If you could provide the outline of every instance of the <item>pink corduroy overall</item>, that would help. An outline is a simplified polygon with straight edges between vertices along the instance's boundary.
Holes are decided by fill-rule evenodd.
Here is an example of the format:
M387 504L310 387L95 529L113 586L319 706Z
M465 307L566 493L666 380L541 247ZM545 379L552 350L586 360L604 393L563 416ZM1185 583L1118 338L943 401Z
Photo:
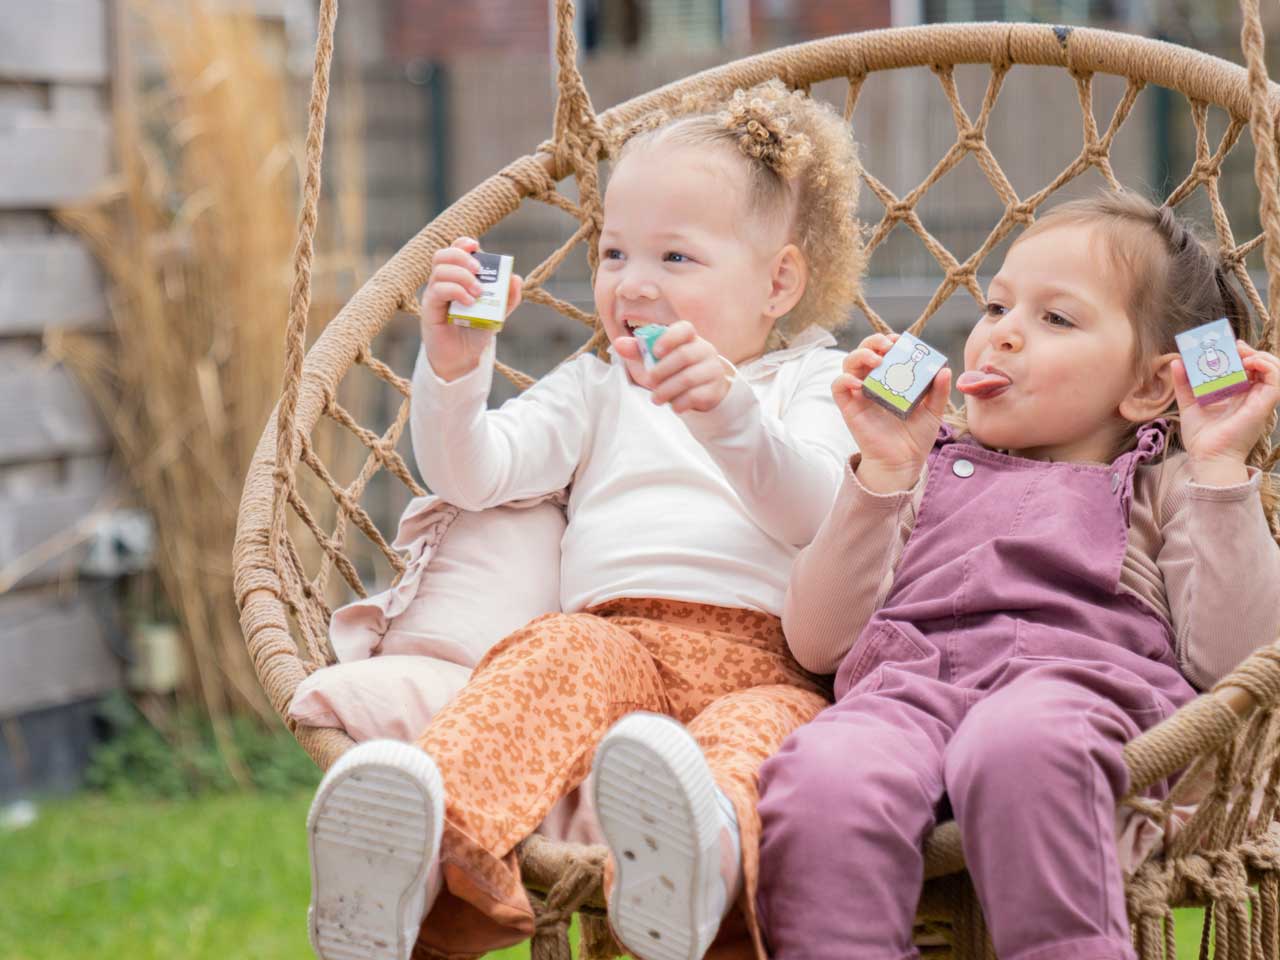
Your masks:
M1136 468L1163 450L1164 423L1142 427L1136 448L1109 465L1038 462L997 453L943 430L929 460L925 493L889 595L844 659L836 678L836 703L793 734L762 770L759 917L776 960L915 957L910 935L922 881L924 837L949 807L960 825L966 859L1001 960L1132 958L1115 838L1115 802L1128 790L1123 744L1195 696L1178 670L1170 627L1157 613L1119 587Z

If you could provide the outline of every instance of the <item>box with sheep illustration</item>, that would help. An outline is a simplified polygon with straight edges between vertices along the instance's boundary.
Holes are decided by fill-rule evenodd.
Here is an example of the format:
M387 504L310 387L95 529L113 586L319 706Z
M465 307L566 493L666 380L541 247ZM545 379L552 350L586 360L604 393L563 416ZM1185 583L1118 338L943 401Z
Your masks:
M1236 345L1236 338L1228 320L1222 318L1176 335L1176 340L1194 395L1199 403L1206 404L1249 389L1249 381Z
M945 356L938 350L909 333L903 333L877 366L864 380L864 394L902 417L908 416L920 402L935 377L947 363Z

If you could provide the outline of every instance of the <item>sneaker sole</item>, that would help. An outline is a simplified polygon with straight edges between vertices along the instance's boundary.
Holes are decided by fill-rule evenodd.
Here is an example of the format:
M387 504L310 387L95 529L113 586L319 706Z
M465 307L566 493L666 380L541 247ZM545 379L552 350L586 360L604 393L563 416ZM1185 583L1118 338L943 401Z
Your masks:
M428 870L437 853L443 824L443 786L439 773L425 753L404 743L384 741L362 744L344 754L326 774L314 798L307 821L313 894L308 915L310 939L315 953L324 960L409 960L424 910Z
M700 944L698 918L711 910L710 905L698 902L709 872L719 871L718 859L704 853L716 838L716 803L704 757L683 729L665 717L636 715L619 722L597 750L593 771L596 814L615 859L615 882L609 902L610 923L626 947L644 960L700 960L710 942Z

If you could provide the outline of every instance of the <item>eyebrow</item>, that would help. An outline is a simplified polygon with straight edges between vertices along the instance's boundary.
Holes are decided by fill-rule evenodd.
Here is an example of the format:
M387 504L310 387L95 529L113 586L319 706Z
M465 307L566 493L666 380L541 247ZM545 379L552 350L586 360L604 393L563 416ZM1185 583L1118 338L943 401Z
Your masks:
M695 244L699 241L695 233L677 230L665 230L653 235L649 239L661 243L668 243ZM622 232L616 229L601 231L600 242L619 238Z
M1093 309L1097 309L1098 305L1090 298L1081 294L1074 288L1051 283L1044 286L1043 290L1051 296L1062 296L1076 301ZM989 290L998 284L1007 289L1011 286L1009 282L1003 279L997 274L989 284Z

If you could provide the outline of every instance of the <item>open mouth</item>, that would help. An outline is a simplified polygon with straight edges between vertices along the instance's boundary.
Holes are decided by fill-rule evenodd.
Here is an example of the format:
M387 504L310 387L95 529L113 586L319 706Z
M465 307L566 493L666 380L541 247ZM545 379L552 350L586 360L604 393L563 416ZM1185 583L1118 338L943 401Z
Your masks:
M624 318L623 323L624 327L628 335L634 336L636 331L644 327L657 325L666 326L659 324L655 324L651 321L643 319L629 318Z
M980 399L991 399L1003 393L1012 383L1011 378L1002 371L990 366L985 366L981 370L964 372L956 381L956 387L962 394Z

